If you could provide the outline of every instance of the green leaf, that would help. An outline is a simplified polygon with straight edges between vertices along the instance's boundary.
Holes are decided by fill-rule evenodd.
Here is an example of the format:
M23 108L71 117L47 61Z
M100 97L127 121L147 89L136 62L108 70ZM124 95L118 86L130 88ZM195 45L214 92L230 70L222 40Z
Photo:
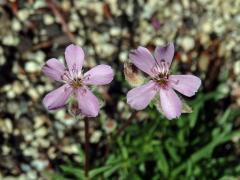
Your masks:
M176 177L180 172L184 170L187 166L188 161L192 161L192 163L195 163L204 158L211 156L212 153L215 147L220 144L224 143L230 140L235 137L240 137L240 131L236 131L232 133L223 137L221 136L220 136L212 141L208 144L202 148L198 151L192 154L187 162L182 164L176 168L172 171L172 177Z
M65 165L59 167L64 171L62 172L64 172L68 174L72 175L79 179L84 179L85 175L84 177L84 171L78 168L71 166L63 166Z
M176 151L176 147L175 149L170 140L168 140L167 142L166 140L165 146L169 154L173 160L173 161L177 163L181 161L181 159Z
M224 176L219 179L220 180L238 180L238 178L237 177L229 176Z
M89 177L92 178L97 176L98 175L99 175L103 173L111 168L111 166L106 166L102 167L93 169L89 172Z
M123 164L119 163L117 164L114 166L113 166L105 172L104 173L104 177L107 178L111 176L111 175L122 167L122 165Z
M167 177L169 173L169 168L167 160L163 151L161 150L163 149L159 149L157 153L156 152L157 160L158 160L157 163L158 168L161 170L165 177Z

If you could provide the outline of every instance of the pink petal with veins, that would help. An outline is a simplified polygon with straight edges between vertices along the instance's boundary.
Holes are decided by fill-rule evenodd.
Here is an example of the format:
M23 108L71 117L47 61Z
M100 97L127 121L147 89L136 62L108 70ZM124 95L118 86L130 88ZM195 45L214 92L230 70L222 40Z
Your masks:
M153 81L149 81L149 82L139 87L135 88L131 90L127 93L127 102L132 108L137 110L141 110L147 107L147 106L153 98L157 92L156 85L157 84Z
M69 71L76 70L81 71L84 61L84 52L82 48L77 45L72 44L68 46L65 51L65 57Z
M54 80L58 81L62 81L62 75L63 75L66 68L65 67L65 66L56 59L54 58L50 59L45 63L45 64L42 69L42 72L47 76Z
M174 118L178 118L181 115L182 105L180 98L177 95L172 88L161 88L160 91L160 104L165 116L170 120Z
M88 117L96 117L98 114L100 109L100 105L98 100L96 96L86 87L82 87L84 88L80 88L75 91L76 96L78 101L79 108L83 115L87 116Z
M87 85L102 85L109 84L113 79L114 74L112 68L110 66L106 65L98 65L88 71L84 74L84 83Z
M166 60L165 61L168 65L168 67L170 67L173 59L174 53L174 45L172 42L170 43L166 46L157 46L155 50L154 55L159 64L160 64L162 60Z
M182 94L189 97L193 96L198 90L201 84L201 79L193 75L172 75L169 77L171 86L176 90Z
M156 63L153 56L152 55L147 48L141 46L136 49L131 51L129 55L130 58L133 64L141 70L151 76L155 75L154 74L152 71L152 69L155 65Z
M52 91L45 96L43 100L43 103L47 110L52 110L63 107L68 99L72 92L72 88L67 84L60 86L59 88Z

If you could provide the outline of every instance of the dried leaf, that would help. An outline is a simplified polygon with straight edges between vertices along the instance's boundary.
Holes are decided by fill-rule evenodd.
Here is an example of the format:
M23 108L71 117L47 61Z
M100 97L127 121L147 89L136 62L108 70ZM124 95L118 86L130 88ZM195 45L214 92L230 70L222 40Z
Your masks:
M136 87L134 86L138 86L141 85L144 81L144 80L141 74L136 67L129 63L124 63L124 74L126 79L130 85Z

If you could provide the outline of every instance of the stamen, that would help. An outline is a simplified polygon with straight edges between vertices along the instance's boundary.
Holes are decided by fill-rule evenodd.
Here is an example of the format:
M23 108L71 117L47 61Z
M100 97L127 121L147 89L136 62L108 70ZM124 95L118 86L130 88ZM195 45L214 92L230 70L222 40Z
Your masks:
M169 75L169 65L168 64L170 63L166 63L166 61L165 60L161 60L161 69L162 69L161 73L166 76L168 73Z

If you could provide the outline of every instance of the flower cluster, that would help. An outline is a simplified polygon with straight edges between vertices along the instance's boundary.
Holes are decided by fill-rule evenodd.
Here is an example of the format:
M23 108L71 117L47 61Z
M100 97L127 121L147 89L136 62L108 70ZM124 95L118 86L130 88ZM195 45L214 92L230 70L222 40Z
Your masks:
M147 74L148 74L151 80L147 83L131 90L127 94L127 103L134 109L141 110L147 107L147 106L157 93L160 95L159 104L165 116L169 119L178 118L181 114L182 104L180 99L175 92L175 90L188 97L193 96L201 85L201 81L198 77L191 75L170 75L169 70L174 54L174 47L173 43L169 43L166 47L157 46L153 56L145 47L138 47L137 49L130 52L130 59L135 66ZM100 108L99 102L95 95L89 90L88 85L102 85L109 84L113 79L114 74L112 68L107 65L99 65L84 73L82 72L82 68L84 61L84 53L81 47L74 45L69 45L66 49L65 56L67 68L56 59L52 58L46 62L42 69L43 73L52 79L64 83L63 85L49 93L44 97L43 102L44 106L49 110L57 109L64 106L70 96L75 96L78 102L78 108L82 114L88 117L95 117L98 115Z
M128 92L127 97L127 101L129 105L133 108L137 110L141 110L147 107L147 106L156 94L158 93L160 97L158 102L165 116L169 119L178 118L181 114L182 104L180 99L174 91L175 90L186 96L190 97L194 95L197 91L201 84L201 80L197 77L192 75L170 75L169 71L172 61L174 54L174 47L173 43L169 43L166 47L157 46L155 50L153 57L145 47L138 47L137 49L130 52L130 58L133 64L141 70L147 74L148 74L151 80L147 83L139 87L133 89Z
M95 117L99 114L100 105L98 100L96 96L89 90L88 85L102 85L110 83L113 79L113 71L111 67L107 65L99 65L82 74L82 68L84 61L84 54L83 50L79 46L73 45L69 45L66 49L65 53L65 57L67 65L67 68L61 63L56 59L52 58L46 62L42 69L43 73L54 80L64 83L61 87L49 93L44 97L43 102L44 106L49 110L57 109L64 106L71 95L75 96L78 101L78 106L80 110L85 116L90 117Z

